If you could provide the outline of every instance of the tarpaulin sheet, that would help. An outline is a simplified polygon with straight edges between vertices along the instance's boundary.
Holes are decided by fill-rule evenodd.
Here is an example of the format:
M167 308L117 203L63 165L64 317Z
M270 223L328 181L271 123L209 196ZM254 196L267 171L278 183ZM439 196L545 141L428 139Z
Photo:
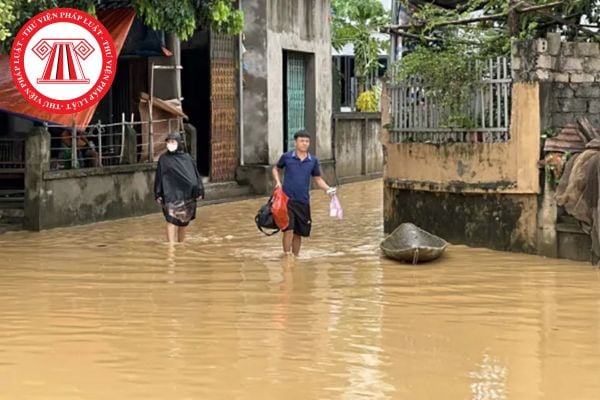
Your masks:
M55 114L40 110L28 102L21 94L14 84L9 67L9 55L0 55L0 110L27 118L42 121L68 126L73 125L73 118L74 116L76 126L81 127L88 125L96 109L98 103L91 107L74 115L70 114ZM123 8L121 9L102 10L97 12L97 16L99 20L109 31L114 42L115 47L118 57L122 48L135 17L135 11L130 8Z

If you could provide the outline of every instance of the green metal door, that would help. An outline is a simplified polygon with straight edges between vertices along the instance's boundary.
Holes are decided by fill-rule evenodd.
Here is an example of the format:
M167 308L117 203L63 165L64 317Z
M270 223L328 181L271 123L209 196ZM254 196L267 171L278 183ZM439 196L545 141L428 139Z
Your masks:
M306 68L305 57L300 53L287 52L286 71L286 78L287 82L286 91L286 108L285 112L286 118L286 144L287 150L294 150L294 142L293 138L294 134L306 128L306 92L305 88L306 84Z

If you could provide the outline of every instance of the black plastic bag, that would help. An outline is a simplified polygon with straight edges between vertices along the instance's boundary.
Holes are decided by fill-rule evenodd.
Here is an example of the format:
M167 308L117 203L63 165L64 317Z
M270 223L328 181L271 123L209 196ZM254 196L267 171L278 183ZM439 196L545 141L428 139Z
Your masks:
M268 236L272 236L280 231L276 224L272 214L272 203L273 197L271 197L266 204L263 205L259 210L255 218L255 222L259 230L264 234ZM268 233L263 229L271 229L275 231Z

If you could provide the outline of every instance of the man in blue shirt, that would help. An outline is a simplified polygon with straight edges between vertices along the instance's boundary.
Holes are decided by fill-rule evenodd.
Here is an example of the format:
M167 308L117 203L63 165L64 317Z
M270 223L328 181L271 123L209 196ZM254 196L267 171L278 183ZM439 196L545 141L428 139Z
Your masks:
M310 198L309 194L312 176L316 185L331 196L335 193L336 189L329 186L322 178L318 158L308 153L310 142L310 136L305 130L294 134L295 150L283 154L272 172L277 187L281 187L281 173L284 169L283 190L289 198L288 206L289 226L283 233L283 251L289 255L291 251L295 256L299 255L302 237L310 236L311 227Z

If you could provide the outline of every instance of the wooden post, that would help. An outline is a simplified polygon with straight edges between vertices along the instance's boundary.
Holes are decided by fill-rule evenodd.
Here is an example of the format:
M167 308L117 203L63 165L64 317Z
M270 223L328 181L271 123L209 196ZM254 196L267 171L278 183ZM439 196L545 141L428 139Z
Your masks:
M361 173L362 177L367 175L366 160L366 151L367 135L369 131L369 127L370 121L368 116L366 116L364 120L364 128L361 133Z

